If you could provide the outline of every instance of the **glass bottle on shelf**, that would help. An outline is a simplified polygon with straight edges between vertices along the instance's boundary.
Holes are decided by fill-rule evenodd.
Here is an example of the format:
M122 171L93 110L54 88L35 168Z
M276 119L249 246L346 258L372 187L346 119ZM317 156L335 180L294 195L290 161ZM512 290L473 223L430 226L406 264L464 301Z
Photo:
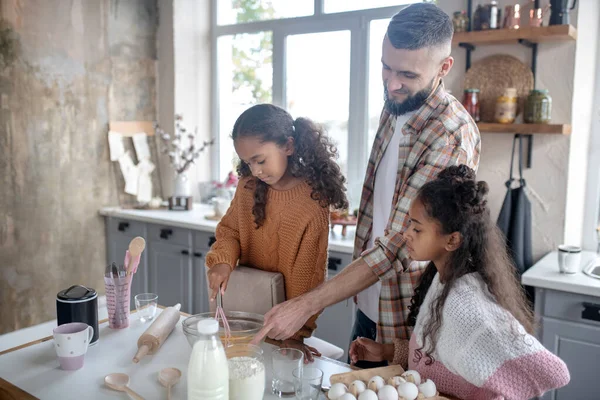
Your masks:
M464 92L463 105L467 111L471 116L475 122L480 122L480 105L478 97L479 89L473 88L467 88Z

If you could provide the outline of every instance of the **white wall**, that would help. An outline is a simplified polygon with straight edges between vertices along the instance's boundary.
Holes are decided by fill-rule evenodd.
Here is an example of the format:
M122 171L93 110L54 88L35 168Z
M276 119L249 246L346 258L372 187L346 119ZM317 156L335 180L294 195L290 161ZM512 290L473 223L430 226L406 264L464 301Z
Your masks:
M174 26L175 60L175 112L183 115L183 121L189 129L198 128L198 142L211 140L211 116L210 89L211 76L210 41L210 2L206 0L174 0L174 17L176 22ZM191 168L189 176L192 183L193 195L197 200L199 195L197 182L210 180L211 149L207 148L196 161L196 166Z
M573 114L572 122L573 132L570 145L565 226L564 241L579 245L583 244L583 237L593 236L594 232L583 231L585 208L582 200L586 198L587 178L598 179L597 173L592 176L588 176L588 155L594 117L593 113L597 75L598 47L600 13L600 3L596 0L582 0L579 5L578 25L586 28L578 30L578 35L575 65L574 90L572 106Z
M210 90L210 2L206 0L160 0L159 5L158 59L159 81L158 99L159 123L169 134L174 132L174 114L182 114L184 126L192 130L198 127L198 144L210 140L210 123L211 119ZM197 182L210 179L211 152L209 147L196 161L196 165L191 167L188 173L192 188L192 194L197 202L199 194ZM167 199L172 194L174 173L167 159L163 157L161 167L164 195Z

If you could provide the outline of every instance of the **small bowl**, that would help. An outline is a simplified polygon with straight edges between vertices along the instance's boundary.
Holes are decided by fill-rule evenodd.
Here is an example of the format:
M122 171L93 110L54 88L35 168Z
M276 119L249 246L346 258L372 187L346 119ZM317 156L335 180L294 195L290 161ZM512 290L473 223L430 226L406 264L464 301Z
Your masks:
M249 344L264 325L264 316L259 314L243 312L230 311L225 313L231 332L231 337L229 341L229 345L245 344ZM197 330L197 324L201 319L214 318L215 314L210 312L193 315L187 318L182 323L183 331L191 347L193 347L194 343L201 337ZM220 319L219 321L220 327L219 332L220 338L224 345L226 345L224 328Z

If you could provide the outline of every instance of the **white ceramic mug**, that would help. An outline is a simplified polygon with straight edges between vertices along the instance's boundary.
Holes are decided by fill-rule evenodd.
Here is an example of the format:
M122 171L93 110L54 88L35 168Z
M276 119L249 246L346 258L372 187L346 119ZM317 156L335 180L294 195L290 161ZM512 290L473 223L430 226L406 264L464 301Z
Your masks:
M559 271L562 273L573 274L581 271L581 247L570 245L563 244L558 247L558 255Z
M60 325L53 330L54 344L61 368L65 370L76 370L82 368L84 363L84 358L94 333L94 328L85 323L77 322Z

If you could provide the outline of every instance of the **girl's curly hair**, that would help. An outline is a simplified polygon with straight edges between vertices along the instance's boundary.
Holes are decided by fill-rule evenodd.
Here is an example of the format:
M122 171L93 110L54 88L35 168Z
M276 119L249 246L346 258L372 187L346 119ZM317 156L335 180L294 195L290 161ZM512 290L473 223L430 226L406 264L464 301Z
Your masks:
M323 207L331 207L339 209L348 208L348 202L345 191L345 179L338 165L335 161L338 155L336 147L325 133L321 125L317 124L306 118L298 118L294 120L286 110L271 104L260 104L252 107L242 113L235 122L231 138L235 140L240 137L259 137L264 142L272 142L280 146L284 146L290 137L293 138L294 152L288 159L288 170L294 177L303 178L312 188L311 197ZM264 221L269 185L259 180L252 180L250 188L254 188L254 205L252 211L257 228L261 226ZM246 163L240 161L237 170L240 177L247 177L252 176L252 172Z
M430 355L436 347L438 332L442 324L442 313L445 302L457 279L471 272L478 272L498 304L518 320L528 333L533 333L534 326L531 306L517 277L517 270L508 253L504 237L491 219L486 197L489 190L487 182L475 180L475 171L464 165L448 167L440 173L436 179L425 184L418 193L417 199L422 202L428 215L439 223L444 234L460 232L462 239L460 247L451 253L448 264L444 270L444 287L440 295L431 304L430 317L424 325L422 343L428 346L425 350L428 357L425 364L431 364L433 360ZM421 306L437 271L434 263L429 263L424 272L411 300L407 322L408 326L414 326ZM418 359L422 356L422 348L416 351Z

